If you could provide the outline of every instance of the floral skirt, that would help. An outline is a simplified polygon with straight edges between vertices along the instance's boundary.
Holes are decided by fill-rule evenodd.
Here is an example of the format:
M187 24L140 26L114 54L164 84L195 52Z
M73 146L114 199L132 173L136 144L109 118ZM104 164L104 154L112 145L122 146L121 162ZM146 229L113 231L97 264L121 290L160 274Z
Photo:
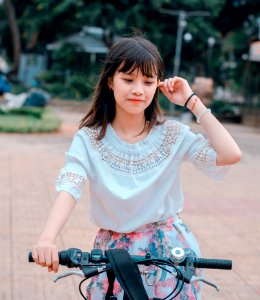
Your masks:
M100 229L97 234L94 244L94 248L98 248L103 250L118 248L123 248L133 255L144 255L148 252L153 256L169 257L172 248L176 247L189 248L193 249L198 257L200 256L200 251L195 238L191 232L178 216L162 221L145 225L133 232L127 233L119 233L108 230ZM163 298L169 295L176 285L176 279L166 271L157 268L153 266L139 266L145 288L147 292L149 299L156 297ZM108 280L105 272L92 278L87 287L87 296L88 300L100 300L105 298L108 286ZM200 282L196 281L190 285L185 283L181 292L175 299L178 300L197 300L201 299L202 287ZM117 281L115 281L114 288L114 294L118 300L123 300L123 290ZM203 272L197 268L196 276L201 277Z

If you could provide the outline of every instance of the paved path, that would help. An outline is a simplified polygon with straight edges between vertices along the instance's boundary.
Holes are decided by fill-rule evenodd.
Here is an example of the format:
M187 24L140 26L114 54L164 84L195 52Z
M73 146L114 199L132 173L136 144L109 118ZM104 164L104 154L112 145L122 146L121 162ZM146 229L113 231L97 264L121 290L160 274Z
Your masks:
M27 263L27 253L35 242L43 227L50 208L55 197L54 183L58 172L64 161L64 152L68 148L73 134L82 115L80 112L70 112L62 110L60 114L64 121L60 131L52 134L33 134L29 135L7 134L0 134L0 234L1 267L0 276L0 300L57 300L82 299L78 293L78 278L68 278L56 283L51 282L53 275L40 267ZM186 196L186 206L182 217L191 228L199 240L204 257L232 258L234 266L232 271L207 271L207 277L218 284L222 290L218 293L206 286L203 299L240 300L260 300L260 277L259 273L260 249L260 198L259 194L260 156L260 131L256 129L237 125L226 125L242 148L244 156L240 164L233 167L228 173L223 182L214 182L196 171L189 165L184 165L182 171L182 179ZM72 246L86 249L90 249L96 230L87 220L87 192L73 214L58 240L58 246L64 249ZM194 124L194 130L199 129Z

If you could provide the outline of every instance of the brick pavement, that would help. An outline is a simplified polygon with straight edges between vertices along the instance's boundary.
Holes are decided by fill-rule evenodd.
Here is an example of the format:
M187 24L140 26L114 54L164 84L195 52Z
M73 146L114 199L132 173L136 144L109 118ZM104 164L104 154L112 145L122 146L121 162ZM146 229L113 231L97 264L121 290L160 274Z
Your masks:
M48 212L55 197L54 185L59 168L64 164L64 152L69 145L81 116L81 112L70 112L63 109L60 114L64 121L60 131L52 134L33 134L29 135L7 134L0 134L0 230L1 234L0 245L1 254L0 289L0 300L32 300L81 299L77 289L79 278L68 278L56 283L52 282L52 274L37 266L27 263L27 254L43 228ZM240 164L232 167L222 182L215 182L194 170L190 165L184 165L182 169L182 179L186 196L185 210L182 216L186 223L190 226L197 237L204 257L231 258L234 266L232 271L206 271L207 277L218 284L222 290L218 293L206 285L203 299L244 300L248 299L255 300L260 299L260 278L258 271L260 256L260 202L259 191L260 155L260 130L239 125L226 125L240 145L243 151L243 158ZM62 232L58 240L58 246L64 249L72 246L86 249L90 249L96 229L87 219L87 192L77 206L68 223ZM196 124L194 131L198 128Z

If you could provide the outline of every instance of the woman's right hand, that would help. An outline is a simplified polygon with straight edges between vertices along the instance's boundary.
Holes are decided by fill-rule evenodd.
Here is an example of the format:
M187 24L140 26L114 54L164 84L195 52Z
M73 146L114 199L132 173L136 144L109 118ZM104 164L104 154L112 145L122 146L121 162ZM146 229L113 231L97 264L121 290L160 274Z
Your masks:
M53 272L57 273L58 272L59 264L58 251L56 246L53 242L46 240L39 240L37 244L33 246L32 251L32 255L35 263L43 267L47 267L49 272Z
M49 272L58 272L59 264L58 252L55 243L57 236L65 224L77 202L68 192L61 191L53 205L53 206L44 229L39 239L37 244L33 246L32 251L32 255L35 262L36 263L43 267L47 267Z

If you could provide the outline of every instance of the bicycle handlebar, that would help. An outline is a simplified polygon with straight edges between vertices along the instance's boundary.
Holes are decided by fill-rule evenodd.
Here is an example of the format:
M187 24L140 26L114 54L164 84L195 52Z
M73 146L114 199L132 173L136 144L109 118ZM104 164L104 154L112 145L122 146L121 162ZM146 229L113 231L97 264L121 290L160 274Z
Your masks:
M201 281L213 287L218 291L219 289L215 284L208 281L203 278L192 279L195 274L196 268L219 269L228 270L232 269L232 260L214 259L198 258L193 250L189 249L177 248L172 249L170 257L159 257L151 256L148 252L146 255L142 256L131 255L131 257L139 266L139 264L147 266L153 265L166 270L165 266L172 268L173 272L169 272L176 277L177 281L176 285L171 293L167 297L173 296L168 300L176 298L182 289L184 283L191 283L191 281ZM82 282L87 279L112 269L111 265L106 255L99 249L93 249L90 253L81 251L80 249L74 248L70 248L70 249L58 252L59 260L59 264L66 266L69 268L79 268L81 271L76 270L68 271L58 276L53 280L56 281L64 277L72 275L76 275L84 277L79 286L80 293L83 298L87 299L83 294L81 287ZM31 251L28 257L29 262L34 262ZM180 270L179 266L184 266L183 270ZM178 286L179 279L182 283ZM144 280L148 280L146 276Z
M186 255L182 261L175 261L171 258L159 257L152 257L149 253L144 256L131 255L131 258L138 264L146 264L152 261L162 262L166 263L170 261L174 263L177 266L187 266L187 264L192 265L196 268L219 269L228 270L232 269L232 260L215 259L199 258L195 256L191 257ZM72 268L87 265L90 263L97 264L108 263L108 258L98 249L93 249L90 253L86 252L82 252L80 249L74 248L69 248L71 249L60 251L59 254L59 264ZM28 257L29 262L34 262L31 251Z

